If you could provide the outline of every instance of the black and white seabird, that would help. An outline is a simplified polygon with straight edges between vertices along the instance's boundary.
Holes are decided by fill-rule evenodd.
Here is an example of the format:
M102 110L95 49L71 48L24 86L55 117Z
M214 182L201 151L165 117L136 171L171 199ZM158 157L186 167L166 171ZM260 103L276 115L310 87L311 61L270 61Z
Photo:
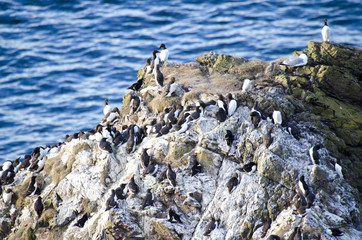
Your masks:
M172 128L172 126L170 122L167 122L161 129L157 135L157 137L161 137L160 136L168 134Z
M250 113L251 121L254 127L254 129L257 128L261 120L261 118L260 114L256 111L251 111Z
M126 196L124 195L125 193L125 188L127 184L123 183L121 184L120 185L120 186L115 189L115 193L116 197L119 201L120 198L121 200L126 199Z
M171 109L167 116L166 122L170 122L172 124L176 124L177 122L177 118L175 116L176 107L174 104L171 108Z
M344 234L342 231L337 228L329 228L328 230L327 228L327 233L330 235L337 237L339 236L343 236Z
M148 167L150 159L150 157L147 152L148 148L144 148L143 147L141 156L140 158L141 162L141 166L145 169Z
M175 81L175 79L176 78L172 77L170 82L167 87L165 91L165 93L167 93L166 97L167 96L168 97L172 97L173 95L176 91L178 85Z
M228 146L231 146L234 140L234 137L231 131L232 130L226 130L226 132L225 139Z
M294 124L292 124L288 126L287 129L288 133L292 135L295 139L299 140L300 136L300 129Z
M300 191L297 191L295 207L296 207L296 210L298 214L304 214L306 211L307 205L307 201L303 195Z
M2 185L6 185L10 184L14 182L14 179L16 175L14 171L15 170L8 169L7 170L0 172L1 173L0 177L1 183Z
M266 148L267 148L272 144L273 140L272 136L271 135L272 127L269 127L267 132L263 137L263 142Z
M234 173L232 177L229 180L227 184L227 186L229 193L231 193L233 189L233 188L239 184L238 175L237 173Z
M320 163L319 158L320 160L320 154L319 156L318 150L322 148L324 146L320 144L317 144L317 145L310 148L309 151L309 155L314 165L315 165Z
M161 71L160 70L160 66L158 65L156 65L155 75L155 79L157 83L160 87L163 87L164 77Z
M119 109L116 107L114 107L111 111L106 114L102 122L106 122L107 124L110 123L114 124L116 122L117 116L118 114L118 117L121 116Z
M297 67L306 65L308 61L308 59L307 55L303 53L299 56L290 58L283 61L280 65L284 65L293 67Z
M227 115L226 111L222 108L219 107L219 108L216 114L216 118L219 122L223 122L226 121L227 117Z
M24 156L24 160L19 164L17 168L18 170L29 167L30 165L31 156L28 154Z
M39 218L40 218L44 208L44 204L43 206L41 195L40 197L39 195L34 204L34 209L38 217Z
M12 170L14 170L13 162L10 160L8 160L4 162L2 166L2 170L5 171L9 169Z
M38 186L36 182L36 176L34 173L31 177L31 180L28 187L26 194L26 196L34 194Z
M108 114L110 111L111 113L112 108L111 107L108 103L108 99L105 99L105 106L103 110L104 116Z
M86 213L79 219L78 220L74 225L75 226L82 228L84 227L85 223L88 219L88 214Z
M146 61L146 74L151 74L153 70L153 67L151 67L151 58L148 58Z
M13 192L10 188L8 188L3 192L2 196L5 203L5 204L9 206L9 204L10 206L12 202Z
M252 82L253 81L249 79L245 79L243 83L242 90L242 92L248 92L251 86Z
M175 187L176 185L176 174L172 169L170 163L168 163L167 166L166 176L170 184Z
M171 207L168 212L168 221L172 223L182 223L179 213L178 215Z
M98 146L101 151L108 153L112 153L113 151L110 143L106 141L108 140L106 138L102 138L102 139L99 143L98 141Z
M167 61L169 56L169 52L164 43L162 43L159 48L159 49L163 48L162 49L160 53L160 61L163 62Z
M203 235L205 236L209 236L212 231L216 228L217 228L218 222L213 216L212 217L209 223L206 225L205 230Z
M322 37L322 41L326 41L329 42L330 40L330 36L331 32L329 27L327 23L327 19L324 19L324 25L321 31Z
M192 157L189 157L190 162L193 161L193 165L191 169L191 176L195 176L197 174L202 172L202 166L197 160L195 156L190 156Z
M234 115L233 114L237 108L237 103L235 99L233 98L231 93L229 93L227 94L228 106L228 116Z
M218 94L218 97L217 104L219 107L220 108L224 109L226 113L227 116L227 108L228 110L227 105L224 99L224 97L220 94Z
M131 98L130 102L131 110L131 114L135 113L136 112L137 112L140 107L142 99L141 97L136 95L132 95Z
M138 79L137 82L136 82L129 87L128 89L132 90L137 92L142 86L144 82L143 76L142 78Z
M307 208L311 208L313 205L316 197L314 193L310 190L307 192L306 198L307 202Z
M153 160L151 156L149 162L149 163L147 167L145 169L143 173L143 177L144 176L147 174L153 175L152 176L156 174L158 169L158 165L157 165L156 161Z
M153 57L150 65L150 69L151 73L155 73L156 65L159 65L159 58L157 57L157 53L159 53L159 51L155 50L152 53L152 55Z
M201 114L201 111L200 106L197 106L195 111L190 114L190 120L195 120L199 118Z
M273 111L272 116L274 123L274 124L279 125L281 126L282 124L282 117L281 112L276 110L274 106L272 104L271 108Z
M308 196L307 195L309 192L309 187L306 183L304 177L304 175L302 175L299 179L298 184L299 188L302 192L304 196Z
M115 190L113 189L112 188L111 193L110 197L106 200L106 211L116 206L117 204L115 200Z
M133 175L128 184L127 187L132 194L135 195L139 192L139 188L137 184L136 184L134 179L134 175Z
M250 162L246 164L245 163L242 169L242 171L247 172L255 172L257 167L257 164L254 162Z
M146 194L142 202L141 209L143 209L147 206L149 206L153 205L153 196L151 192L151 189L148 189Z
M129 155L131 153L134 152L136 144L135 143L135 136L133 128L128 128L129 132L129 136L126 144L126 150Z
M334 164L335 170L340 177L343 178L342 168L341 163L339 158L337 158L336 162Z
M271 235L266 239L269 240L280 240L280 237L276 235L273 234Z

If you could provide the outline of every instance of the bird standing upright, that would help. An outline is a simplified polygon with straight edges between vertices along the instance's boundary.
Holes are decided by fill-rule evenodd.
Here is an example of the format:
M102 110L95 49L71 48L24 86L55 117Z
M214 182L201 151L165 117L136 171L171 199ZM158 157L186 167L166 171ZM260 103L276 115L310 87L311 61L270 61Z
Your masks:
M331 32L329 27L327 23L327 19L324 19L324 27L323 27L321 32L322 36L322 41L324 41L329 42L330 40L330 36Z

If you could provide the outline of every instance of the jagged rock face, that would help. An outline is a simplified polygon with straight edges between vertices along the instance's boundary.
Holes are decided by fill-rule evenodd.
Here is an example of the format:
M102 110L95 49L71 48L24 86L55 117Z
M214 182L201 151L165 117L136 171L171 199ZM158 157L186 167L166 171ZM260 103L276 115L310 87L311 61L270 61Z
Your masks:
M163 108L172 104L193 105L200 99L204 101L217 100L217 95L232 92L238 103L238 109L224 122L218 122L213 113L213 106L208 107L203 116L190 122L187 131L180 133L174 131L158 137L156 133L145 137L132 153L127 153L126 144L117 146L112 145L113 153L106 153L100 150L96 141L75 139L63 146L59 153L46 155L44 169L37 178L42 181L43 214L38 220L32 207L37 196L21 196L31 174L26 169L17 173L12 187L18 199L14 205L6 206L1 198L0 205L1 236L10 239L266 239L272 234L288 239L296 227L300 228L305 239L334 239L330 229L337 228L345 234L338 239L362 239L360 204L357 197L357 191L343 178L338 175L331 163L335 158L326 146L318 151L320 155L320 165L313 165L308 149L324 141L325 135L306 117L309 107L304 101L283 92L300 88L307 95L314 95L309 80L305 80L305 75L295 75L300 71L308 71L311 76L314 68L306 66L295 70L283 80L278 66L260 61L254 62L211 53L205 65L209 68L220 66L211 71L197 64L166 64L160 69L166 77L176 76L176 82L183 85L176 97L165 97L147 75L142 94L143 102L139 111L129 116L130 108L129 104L130 94L126 95L119 122L113 125L120 130L123 124L143 126L150 118L161 118ZM281 111L285 122L294 123L301 131L298 139L287 132L285 126L278 126L266 120L262 120L256 129L250 120L250 109L255 100L259 102L259 108L267 114L272 114L267 108L272 104ZM133 175L140 191L133 195L128 191L126 199L116 199L116 206L106 211L106 203L112 191L123 183L128 184ZM305 180L316 197L312 207L301 210L298 206L298 193L300 189L298 182L300 176L305 176ZM158 170L154 175L144 173L140 160L144 148L149 149L148 154L157 162ZM242 80L251 74L256 75L253 91L247 93L241 93ZM169 162L176 175L176 186L172 185L170 180L161 178ZM143 199L150 188L154 199L153 204L141 209ZM262 139L271 126L273 142L267 149ZM192 176L194 160L201 164L203 171ZM225 138L228 129L232 132L234 140L229 146ZM228 183L234 175L238 180L229 192ZM216 227L204 235L213 217ZM86 213L88 217L81 227L78 223ZM332 60L326 59L319 63L328 65ZM170 208L175 215L170 221ZM226 81L224 88L216 86ZM242 64L251 64L249 70ZM357 115L362 113L357 106ZM251 162L257 165L249 168ZM56 200L55 193L61 198Z

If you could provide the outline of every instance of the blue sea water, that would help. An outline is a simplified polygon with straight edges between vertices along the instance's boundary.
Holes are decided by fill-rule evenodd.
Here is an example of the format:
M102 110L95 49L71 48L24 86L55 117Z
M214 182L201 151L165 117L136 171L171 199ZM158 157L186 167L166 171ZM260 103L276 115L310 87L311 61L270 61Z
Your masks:
M277 0L269 1L190 1L174 0L168 1L98 0L0 0L0 162L30 153L34 147L63 141L65 135L94 128L103 116L104 99L108 98L112 106L122 106L122 98L130 84L137 80L137 71L144 66L146 60L161 43L165 43L170 52L170 61L183 63L193 61L199 55L209 51L265 60L270 60L290 56L294 50L304 50L310 40L320 40L323 19L327 17L332 33L331 41L352 45L362 49L362 6L360 0L334 1L330 0L310 1Z

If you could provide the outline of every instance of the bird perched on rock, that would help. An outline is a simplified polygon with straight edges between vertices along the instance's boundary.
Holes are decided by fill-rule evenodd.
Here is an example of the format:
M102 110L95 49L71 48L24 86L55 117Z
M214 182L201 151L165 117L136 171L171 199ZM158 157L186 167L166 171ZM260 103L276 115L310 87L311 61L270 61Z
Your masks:
M343 178L342 168L340 159L337 158L336 162L334 164L335 170L340 177Z
M179 213L178 215L171 207L168 212L168 221L172 223L178 223L176 222L182 223Z
M336 237L344 235L344 233L340 230L337 228L329 228L331 229L327 229L327 232L328 234Z
M85 223L88 219L88 214L86 213L79 219L78 220L74 225L75 226L82 228L84 227Z
M226 130L225 140L226 140L228 146L231 146L234 140L234 137L231 131L230 130Z
M123 194L125 194L124 191L125 193L125 188L127 184L123 183L122 182L119 187L115 189L115 195L118 201L120 198L121 200L126 199L126 196Z
M154 200L153 201L153 196L151 192L151 189L148 189L146 194L142 202L141 209L143 209L147 206L151 206L152 205Z
M307 208L311 208L313 206L315 199L316 198L314 193L310 190L309 190L306 196L307 202Z
M324 146L320 144L317 144L317 145L310 148L309 151L309 155L314 165L315 165L320 163L319 158L320 160L320 154L319 156L318 150L322 148Z
M34 204L34 209L38 217L39 218L40 218L44 208L44 204L43 206L41 195L40 197L39 195Z
M36 177L37 176L33 173L32 177L31 175L31 180L28 187L26 194L26 196L33 194L34 194L37 188Z
M229 93L227 94L228 106L228 116L234 115L233 114L237 108L237 103L235 99L233 97L231 93Z
M10 188L7 188L3 193L3 199L6 205L9 205L7 206L11 205L12 202L13 192Z
M145 170L149 164L150 157L147 152L148 148L144 148L143 147L142 152L140 159L141 165Z
M254 129L257 128L261 120L261 118L260 114L256 111L251 111L250 113L251 121L254 127Z
M151 66L151 58L148 58L146 61L146 74L151 74L153 70L153 68Z
M134 179L134 175L133 175L128 184L127 187L132 194L135 195L139 192L139 188L137 184L136 184Z
M270 107L273 111L272 116L274 123L274 124L279 125L283 124L282 123L282 117L281 112L276 110L274 106L273 105Z
M268 148L271 144L273 141L273 139L271 135L272 129L272 127L269 127L267 132L263 137L263 142L266 148Z
M170 184L175 187L176 185L176 174L172 169L170 163L168 163L167 166L166 176Z
M216 114L216 118L219 122L223 122L227 119L227 115L226 111L222 108L219 107L219 108Z
M298 191L297 191L295 207L296 207L296 212L297 210L298 214L304 214L306 211L307 206L307 202L304 196L303 195L303 194Z
M216 228L217 228L218 224L218 222L212 215L210 222L206 225L205 230L203 235L205 236L209 236L212 231Z
M30 162L31 156L28 154L24 156L24 160L19 164L17 168L19 172L20 169L26 168L30 166Z
M326 41L329 42L330 40L330 36L331 32L329 27L327 23L327 19L324 19L324 25L321 31L322 37L322 41Z
M113 189L112 188L111 193L110 197L106 200L106 211L116 206L117 204L115 200L115 190Z
M239 183L238 177L237 173L234 173L232 177L229 180L227 184L227 186L229 193L231 193L234 187L238 185Z
M303 174L299 179L298 184L299 187L304 196L308 196L307 195L309 192L309 186L306 184L305 179Z
M285 60L279 65L284 65L293 67L297 67L307 65L308 59L307 55L303 53L299 56L293 57Z
M101 151L108 153L112 153L113 151L110 143L106 141L108 140L106 138L102 138L102 139L99 143L98 141L98 146Z
M169 52L164 43L162 43L159 48L159 49L163 48L162 49L160 53L160 60L162 63L168 60L169 54Z
M156 68L155 73L155 79L157 83L160 87L163 87L164 77L161 71L160 70L160 66L158 65L156 65L155 70Z
M142 86L144 82L144 81L143 77L139 79L133 84L129 87L127 88L129 89L137 92ZM150 60L149 58L148 60Z
M159 60L157 56L157 53L159 53L159 51L155 50L152 53L152 57L153 57L150 65L150 69L151 73L155 73L156 65L159 65Z
M242 90L242 92L248 92L251 86L252 82L253 81L249 79L245 79L243 83Z
M129 135L126 145L126 150L129 155L131 153L134 152L136 144L135 145L135 140L134 131L132 127L130 130L129 128Z
M287 128L288 133L292 135L295 139L299 140L300 136L300 129L295 125L289 125Z
M193 165L191 169L191 176L195 176L197 174L202 172L202 165L197 161L196 157L193 156L193 159L190 159L190 161L193 160Z
M108 102L108 99L105 99L105 106L103 110L104 116L108 114L110 112L111 112L112 109Z
M145 174L150 174L152 176L156 174L158 169L158 165L157 165L156 161L153 160L152 157L150 157L149 164L145 169L143 173L143 176L147 175Z
M168 94L165 96L170 97L176 92L176 90L178 85L175 81L175 79L176 78L172 77L170 82L168 84L165 90L166 91L164 92Z
M223 96L220 94L218 94L218 97L217 104L219 107L220 108L224 109L227 115L227 105L225 101Z
M129 114L132 114L138 111L140 107L142 99L142 98L136 95L132 95L131 98L130 103L131 109L131 113Z
M245 172L255 172L257 167L256 163L252 162L250 162L246 164L245 163L242 169L241 170Z
M268 240L280 240L280 237L276 235L272 235L274 234L270 235L267 239Z

